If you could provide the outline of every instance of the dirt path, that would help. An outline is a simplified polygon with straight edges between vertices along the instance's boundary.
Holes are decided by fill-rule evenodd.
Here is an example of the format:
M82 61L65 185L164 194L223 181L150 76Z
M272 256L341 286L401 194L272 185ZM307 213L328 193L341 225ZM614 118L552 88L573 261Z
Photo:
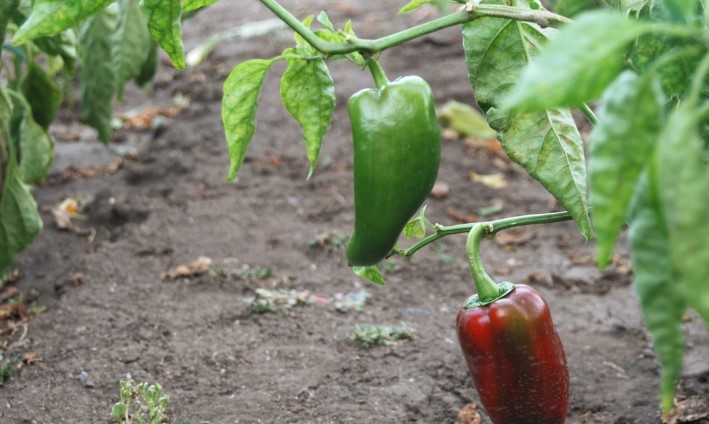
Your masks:
M182 74L163 66L156 85L154 102L162 105L179 93L190 97L190 106L153 132L119 131L118 146L137 150L119 172L102 177L72 180L36 191L47 227L32 247L18 257L23 276L17 287L48 308L12 339L5 355L36 353L42 361L23 365L1 389L0 418L1 423L108 423L112 404L118 400L118 380L127 374L139 381L160 382L171 399L170 422L253 423L453 423L464 404L479 403L455 340L453 321L458 307L473 290L464 255L464 236L450 238L417 254L410 264L397 260L386 275L389 285L381 288L356 279L346 264L338 235L348 235L353 224L351 143L345 105L352 92L371 85L369 75L343 62L332 66L339 104L313 179L306 182L307 164L298 126L286 113L277 96L281 67L276 67L266 81L259 110L257 132L237 184L224 184L228 162L220 119L221 84L233 65L248 58L273 56L290 43L287 37L272 36L243 42L223 42L209 62ZM484 257L493 277L534 284L547 298L566 349L571 373L571 406L569 423L658 423L658 369L632 293L627 256L620 251L616 265L602 273L591 264L591 251L570 222L527 229L485 244ZM463 141L445 140L440 179L451 187L446 199L428 199L430 219L452 225L454 211L467 214L501 201L505 207L496 217L555 210L559 208L540 186L503 161L494 165L484 150L472 150ZM390 75L418 74L430 81L439 105L450 99L472 102L458 35L452 29L386 52L382 59ZM337 25L352 18L361 37L377 37L422 18L421 14L390 20L397 7L381 1L337 2L290 0L283 3L301 17L325 8ZM252 314L246 301L257 288L305 290L324 299L365 288L372 296L361 311L338 312L332 304L319 304L263 315ZM212 32L271 17L257 2L222 2L185 24L188 50ZM689 343L686 372L680 384L680 400L709 398L709 343L698 320L690 316L686 328ZM96 239L89 245L85 236L56 230L48 210L67 195L91 199L81 226L96 229ZM346 338L357 324L406 324L415 338L395 345L364 350ZM195 277L161 280L161 273L202 256L212 258L212 271ZM499 190L469 180L472 170L481 174L501 172L508 184ZM86 158L87 147L58 146L60 167ZM143 95L132 90L123 111L145 101ZM117 156L99 150L91 159L108 162ZM75 128L65 121L54 128L55 134ZM88 388L78 377L83 370L94 385Z

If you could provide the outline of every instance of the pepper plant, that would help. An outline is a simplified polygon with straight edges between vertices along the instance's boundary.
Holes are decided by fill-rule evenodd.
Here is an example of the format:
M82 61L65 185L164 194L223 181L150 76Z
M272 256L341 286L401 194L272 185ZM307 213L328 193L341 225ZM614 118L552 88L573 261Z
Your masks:
M481 237L512 227L573 219L585 239L595 238L598 266L609 265L619 232L627 223L635 277L634 283L661 368L661 408L666 412L672 408L675 387L680 375L684 345L681 322L687 309L694 309L709 323L709 222L705 208L709 202L709 85L709 10L705 0L597 0L570 1L504 0L460 1L445 16L375 39L359 38L352 22L344 22L338 30L324 12L300 20L275 0L259 0L295 32L295 43L276 57L247 60L235 67L225 81L222 115L231 163L227 179L232 182L243 162L254 131L259 94L266 74L278 60L288 63L280 84L282 103L302 127L311 176L335 106L334 86L327 65L330 60L349 60L353 65L373 70L375 94L384 99L388 85L376 60L387 49L444 28L460 26L469 78L477 101L508 155L557 198L565 211L452 226L432 225L423 214L406 224L427 193L438 165L435 127L429 128L427 99L415 98L410 106L367 103L355 97L350 104L355 146L355 184L364 179L359 169L381 173L382 163L363 164L369 155L363 147L384 136L394 139L390 146L376 146L389 153L390 167L370 181L371 190L355 190L355 231L347 254L358 275L382 282L374 262L391 255L411 256L425 246L451 234L470 233L468 251L479 296L487 297L482 266L476 259ZM18 138L17 127L30 134L29 109L39 127L51 113L17 97L17 84L0 90L0 182L3 188L0 209L0 273L39 229L37 212L25 185L44 174L35 169L37 151L51 157L49 142L35 146L35 136ZM74 28L81 28L82 52L108 51L96 35L110 32L112 0L35 0L26 18L18 22L6 47L13 55ZM111 42L139 33L148 35L169 55L178 70L184 67L180 17L218 1L208 0L120 0L120 12L145 17L147 33L135 19L123 23L134 29ZM377 192L376 185L399 191L410 182L392 178L392 168L413 179L417 168L424 168L428 176L420 180L416 195L400 210L388 204L387 195ZM112 93L97 90L142 75L147 56L139 67L97 83L95 121L104 122ZM361 118L369 110L416 112L422 127L406 124L411 117L385 115L393 127ZM0 35L25 2L3 0L0 4ZM588 155L571 111L579 110L592 125ZM389 247L401 230L422 238L407 248ZM398 130L418 139L409 151L396 145ZM384 226L366 210L369 202L385 208ZM515 296L532 297L521 285L497 301L514 302ZM408 12L434 0L413 0L401 9ZM83 55L82 69L106 62ZM530 316L527 324L545 328L546 317L535 324ZM555 387L564 392L562 371ZM366 258L367 244L378 251ZM551 355L561 361L563 348ZM466 355L465 337L460 338ZM412 88L400 87L407 95Z

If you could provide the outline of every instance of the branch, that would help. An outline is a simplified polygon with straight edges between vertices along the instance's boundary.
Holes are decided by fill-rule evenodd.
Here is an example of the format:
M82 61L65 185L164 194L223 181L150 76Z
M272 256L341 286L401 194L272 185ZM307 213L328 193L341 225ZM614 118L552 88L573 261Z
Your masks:
M558 222L572 220L571 216L568 211L519 216L484 222L462 224L450 226L445 226L437 224L434 227L436 232L422 239L413 245L406 249L395 249L389 256L397 254L409 259L419 250L429 244L451 234L469 233L473 226L477 225L481 225L486 235L493 235L500 231L519 226Z
M445 28L462 24L484 17L498 17L535 23L542 27L557 26L571 22L568 18L543 10L536 10L522 9L509 6L467 3L462 9L437 19L376 39L362 39L352 36L347 43L334 43L321 39L275 0L259 0L314 48L327 56L339 55L356 52L364 52L375 54L397 45Z

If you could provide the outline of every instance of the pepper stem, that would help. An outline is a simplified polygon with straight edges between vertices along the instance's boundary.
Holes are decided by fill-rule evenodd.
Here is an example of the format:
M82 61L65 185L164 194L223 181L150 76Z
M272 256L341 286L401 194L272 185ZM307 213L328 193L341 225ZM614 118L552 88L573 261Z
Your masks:
M379 89L389 83L389 81L382 67L377 60L370 57L367 60L367 65L372 75L377 89Z
M477 290L477 294L471 297L466 303L465 307L466 309L479 306L485 306L506 295L515 288L511 283L505 282L498 284L487 274L482 264L480 253L480 242L485 231L483 224L475 224L470 230L466 244L466 250L473 280Z

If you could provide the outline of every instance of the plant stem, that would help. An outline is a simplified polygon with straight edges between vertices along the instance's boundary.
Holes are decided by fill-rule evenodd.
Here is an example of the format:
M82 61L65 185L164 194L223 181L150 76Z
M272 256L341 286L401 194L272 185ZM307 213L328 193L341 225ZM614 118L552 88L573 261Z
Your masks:
M462 24L484 17L499 17L535 23L542 27L557 26L571 22L568 18L543 10L532 10L500 5L478 4L469 3L461 9L443 17L376 39L362 39L352 36L347 43L334 43L326 41L320 38L304 25L276 0L259 0L270 10L317 50L327 56L345 54L359 51L373 54L422 36L445 28Z
M520 226L565 221L573 219L567 210L562 212L558 212L510 217L497 220L474 223L460 224L451 226L435 225L436 232L422 239L413 245L406 249L400 250L396 250L390 255L397 254L409 259L419 250L429 244L439 239L452 234L468 233L476 225L481 225L486 235L493 235L500 231L511 228Z
M381 88L389 83L389 81L382 67L377 60L370 57L367 60L367 65L372 75L377 89Z
M584 116L587 120L592 126L596 126L598 123L598 118L588 104L584 103L583 104L580 109Z
M501 290L501 286L496 283L487 273L483 267L480 255L480 241L485 232L483 225L478 223L472 226L467 239L466 246L466 251L473 280L477 290L477 298L480 303L488 304L497 299L502 295Z

